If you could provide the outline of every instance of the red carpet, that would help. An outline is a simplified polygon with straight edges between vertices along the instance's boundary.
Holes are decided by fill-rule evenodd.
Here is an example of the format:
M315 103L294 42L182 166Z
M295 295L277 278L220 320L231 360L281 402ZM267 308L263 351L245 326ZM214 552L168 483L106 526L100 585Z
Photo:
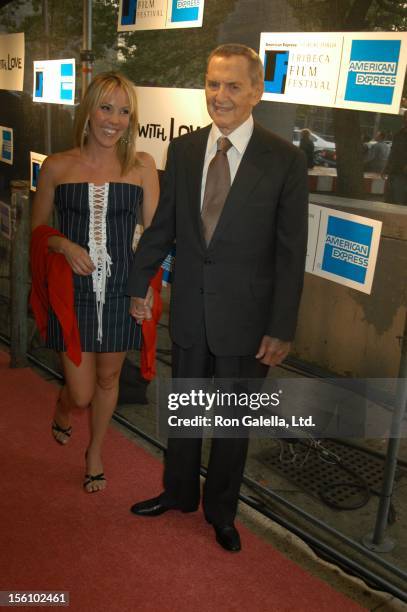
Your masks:
M105 492L91 495L82 490L87 419L82 415L75 415L73 436L67 447L59 447L51 437L50 425L57 389L28 369L8 370L8 355L0 352L0 464L1 468L0 547L0 590L70 591L70 611L207 612L292 612L357 611L361 608L323 582L307 573L240 525L244 551L236 555L225 552L215 542L212 528L205 523L201 512L187 515L172 512L151 520L133 517L127 509L136 501L157 494L161 481L161 463L111 428L106 441L105 466L109 486Z

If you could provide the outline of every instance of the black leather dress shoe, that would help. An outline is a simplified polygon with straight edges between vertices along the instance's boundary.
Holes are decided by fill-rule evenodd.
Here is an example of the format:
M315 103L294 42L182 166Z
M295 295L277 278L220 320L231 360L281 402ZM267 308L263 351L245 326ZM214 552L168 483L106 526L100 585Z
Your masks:
M156 497L154 498L139 502L133 505L130 510L133 513L140 516L158 516L171 509L161 502L160 497Z
M237 552L241 550L241 544L239 532L237 530L233 525L229 525L221 527L214 525L214 529L216 534L216 539L219 544L226 550L233 552Z
M166 506L161 500L160 496L140 502L133 505L130 509L131 512L139 516L145 516L149 517L158 516L170 510L178 510L185 513L197 511L197 508L186 509Z

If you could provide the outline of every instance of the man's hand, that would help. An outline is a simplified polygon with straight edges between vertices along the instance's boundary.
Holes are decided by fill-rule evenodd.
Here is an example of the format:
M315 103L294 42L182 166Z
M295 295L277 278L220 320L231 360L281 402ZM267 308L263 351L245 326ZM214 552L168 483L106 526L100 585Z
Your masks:
M138 324L142 324L144 320L149 320L152 318L153 296L153 291L151 287L149 287L145 298L132 297L130 303L130 312L131 316L135 318Z
M275 366L281 363L289 353L291 346L291 342L282 340L265 335L262 339L256 358L260 360L260 362L268 366Z

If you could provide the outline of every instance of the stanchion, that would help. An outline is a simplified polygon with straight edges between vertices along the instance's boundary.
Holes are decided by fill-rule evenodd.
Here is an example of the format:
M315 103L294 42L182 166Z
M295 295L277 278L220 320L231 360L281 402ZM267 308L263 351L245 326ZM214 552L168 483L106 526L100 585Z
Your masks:
M92 35L93 31L92 14L92 0L83 0L83 49L80 54L82 65L82 87L81 98L83 99L87 88L92 79L93 66L95 59L94 53L92 50Z
M385 532L388 522L389 513L397 464L403 418L405 413L407 398L407 313L406 315L403 336L401 342L401 356L397 386L395 404L389 438L384 470L383 483L374 532L365 536L362 541L366 547L377 552L389 552L394 548L395 543L391 538L385 537Z
M11 356L10 368L28 367L26 354L27 350L27 306L29 275L29 252L30 230L29 189L29 181L11 181L11 190L12 232L10 267L10 322Z

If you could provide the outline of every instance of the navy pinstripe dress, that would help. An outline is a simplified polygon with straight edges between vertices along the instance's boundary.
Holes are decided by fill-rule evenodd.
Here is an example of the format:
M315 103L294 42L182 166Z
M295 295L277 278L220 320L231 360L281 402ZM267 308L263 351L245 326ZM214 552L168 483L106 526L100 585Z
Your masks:
M75 306L81 341L81 349L85 352L117 352L140 348L141 340L141 329L129 313L129 298L125 293L129 271L133 260L132 241L143 192L140 186L124 183L110 183L105 186L108 191L105 219L105 238L106 250L111 259L110 276L106 278L105 298L102 319L99 327L96 298L92 275L84 276L73 274L74 282ZM89 195L95 187L86 183L65 183L57 186L55 193L55 204L59 219L60 230L66 237L89 251L89 230L91 217ZM55 315L51 309L48 321L47 346L57 351L66 351L61 328ZM101 342L97 335L102 337Z

